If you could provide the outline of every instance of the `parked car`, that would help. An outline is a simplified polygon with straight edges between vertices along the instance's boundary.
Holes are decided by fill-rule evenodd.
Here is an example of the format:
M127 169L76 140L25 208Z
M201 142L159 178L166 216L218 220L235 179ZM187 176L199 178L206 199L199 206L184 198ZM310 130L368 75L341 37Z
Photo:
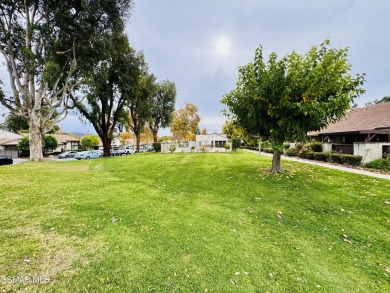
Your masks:
M0 155L0 165L4 165L13 164L13 160L11 155L1 154Z
M123 147L119 147L117 151L116 151L118 155L126 155L127 153L127 152L126 148L122 146Z
M154 147L152 146L148 146L146 149L147 152L153 152L154 151Z
M140 146L139 150L140 154L142 152L147 152L147 148L144 146Z
M90 159L99 158L103 156L97 151L81 151L83 152L78 152L74 158L78 160L85 159Z
M127 146L125 147L126 149L126 154L135 154L136 150L135 147L131 146Z
M76 151L66 151L66 152L59 154L58 157L59 159L66 158L74 158L77 153Z
M110 151L111 156L118 156L119 154L116 150L112 149Z

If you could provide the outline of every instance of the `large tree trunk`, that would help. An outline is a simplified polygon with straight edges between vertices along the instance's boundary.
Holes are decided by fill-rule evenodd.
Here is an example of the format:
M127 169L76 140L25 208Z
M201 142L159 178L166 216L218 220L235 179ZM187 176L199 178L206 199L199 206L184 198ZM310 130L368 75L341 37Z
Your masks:
M274 173L280 173L285 171L281 168L281 157L282 153L276 150L274 150L273 154L272 167L271 172Z
M140 134L139 132L135 132L136 140L136 151L139 152L140 150Z
M105 157L109 157L111 154L111 141L108 137L104 137L103 141L102 139L103 149L103 156Z
M40 125L41 115L40 111L32 111L30 116L29 125L29 134L30 156L30 160L33 161L39 161L43 159L42 144L42 135Z
M153 140L156 144L158 141L158 129L152 129L153 139Z

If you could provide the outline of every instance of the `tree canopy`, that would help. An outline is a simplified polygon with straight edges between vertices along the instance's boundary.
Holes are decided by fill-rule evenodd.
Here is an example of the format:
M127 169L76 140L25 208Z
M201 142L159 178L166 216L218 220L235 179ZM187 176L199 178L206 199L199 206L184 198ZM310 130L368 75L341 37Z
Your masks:
M273 172L282 171L280 164L280 157L284 141L305 141L309 131L317 131L338 120L344 116L352 101L364 91L361 87L364 81L364 75L351 75L351 66L347 59L348 48L340 49L334 49L330 47L330 42L327 40L319 46L313 46L304 56L294 52L279 60L276 53L271 53L268 61L264 61L262 48L260 45L256 50L254 61L239 68L239 77L234 90L224 96L222 101L227 107L225 114L248 134L264 137L271 141L274 149Z
M104 156L110 156L111 141L118 122L125 114L125 107L129 105L130 101L134 96L137 90L144 63L143 55L130 47L127 37L121 32L115 32L106 35L106 49L105 53L95 65L92 71L86 74L85 83L83 87L83 95L78 96L72 95L73 106L92 124L102 141L104 148Z
M100 141L99 140L99 136L95 135L85 135L81 140L81 142L80 142L83 149L88 150L93 149L98 146Z
M149 127L153 134L154 142L158 141L157 135L160 128L164 128L169 126L172 121L175 108L176 92L176 87L174 83L167 80L157 83L155 92L150 101L150 116L148 122Z
M195 135L198 131L200 135L199 127L199 123L201 119L198 113L198 107L195 105L186 102L185 106L179 109L174 113L174 117L170 127L171 127L171 131L175 138L187 141L194 138Z
M124 26L124 20L129 13L132 0L60 1L42 1L3 0L0 4L0 52L4 58L9 75L9 79L12 92L11 96L0 95L0 102L9 110L18 115L26 117L29 121L30 159L39 161L42 157L42 134L48 132L55 124L65 117L68 107L68 98L81 82L82 72L96 63L92 61L105 49L104 35L109 32L123 30ZM42 116L42 107L46 107L48 111ZM53 114L59 109L58 116Z

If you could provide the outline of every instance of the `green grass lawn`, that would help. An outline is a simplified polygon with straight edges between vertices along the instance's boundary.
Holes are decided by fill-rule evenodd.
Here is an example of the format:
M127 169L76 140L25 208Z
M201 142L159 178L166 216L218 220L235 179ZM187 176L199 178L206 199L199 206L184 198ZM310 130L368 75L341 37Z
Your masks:
M283 161L281 166L291 171L278 175L268 174L272 159L245 152L234 153L142 154L85 161L29 163L0 167L0 291L51 292L274 292L390 292L390 181L376 179L310 165ZM40 277L49 277L43 282L34 282Z

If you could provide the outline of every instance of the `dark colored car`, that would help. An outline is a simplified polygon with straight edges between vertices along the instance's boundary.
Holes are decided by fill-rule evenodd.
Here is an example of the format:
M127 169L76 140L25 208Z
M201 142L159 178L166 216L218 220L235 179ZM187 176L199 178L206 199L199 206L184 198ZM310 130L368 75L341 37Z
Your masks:
M8 155L0 154L0 165L4 165L13 164L13 161L12 156Z

